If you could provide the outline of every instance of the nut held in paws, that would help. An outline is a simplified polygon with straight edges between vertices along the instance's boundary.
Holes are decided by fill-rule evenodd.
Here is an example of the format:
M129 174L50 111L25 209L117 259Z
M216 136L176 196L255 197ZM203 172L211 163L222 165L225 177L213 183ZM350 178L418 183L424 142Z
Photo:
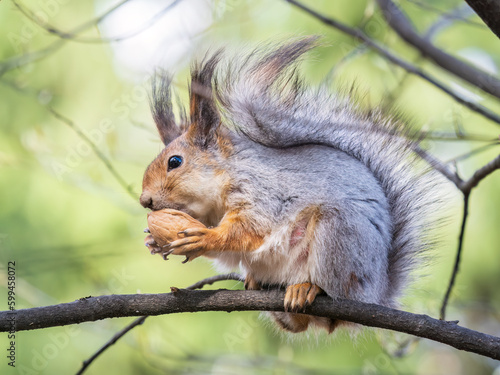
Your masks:
M192 227L205 227L202 223L183 212L171 209L162 209L164 210L153 211L148 214L148 226L151 234L158 245L163 246L167 245L173 241L179 239L178 233Z

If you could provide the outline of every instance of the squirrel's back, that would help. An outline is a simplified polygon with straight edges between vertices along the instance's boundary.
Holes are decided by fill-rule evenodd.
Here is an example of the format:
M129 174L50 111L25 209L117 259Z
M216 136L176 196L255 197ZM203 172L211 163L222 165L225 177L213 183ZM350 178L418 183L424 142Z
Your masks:
M391 223L390 231L391 243L387 256L387 289L382 301L390 306L407 282L411 272L425 251L429 249L430 243L426 235L430 214L435 210L438 200L436 192L437 178L432 170L424 170L418 157L413 150L415 143L409 139L409 127L398 120L385 115L379 110L363 111L346 95L334 95L324 88L312 89L306 88L296 71L297 64L303 54L315 46L315 36L297 40L274 49L263 48L243 57L239 61L231 60L229 71L225 68L215 71L215 93L225 122L240 134L254 142L270 148L283 149L304 145L321 145L335 148L358 160L371 172L386 197Z

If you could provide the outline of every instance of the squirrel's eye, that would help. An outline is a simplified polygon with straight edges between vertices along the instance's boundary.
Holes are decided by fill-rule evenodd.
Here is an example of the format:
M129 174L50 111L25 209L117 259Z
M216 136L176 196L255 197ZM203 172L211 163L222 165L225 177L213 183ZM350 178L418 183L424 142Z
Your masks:
M183 160L181 156L173 156L169 158L168 165L168 170L174 169L179 167L182 163Z

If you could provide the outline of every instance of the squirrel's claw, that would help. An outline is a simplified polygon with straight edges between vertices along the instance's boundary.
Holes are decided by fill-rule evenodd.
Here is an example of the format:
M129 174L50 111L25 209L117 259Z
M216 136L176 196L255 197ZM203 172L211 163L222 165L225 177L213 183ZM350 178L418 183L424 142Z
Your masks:
M147 235L144 241L145 246L149 249L151 254L153 255L160 252L163 252L164 248L163 250L156 242L152 236L153 235Z
M307 306L311 305L317 295L322 292L321 288L314 284L310 283L302 283L288 286L285 294L284 303L285 311L288 312L288 311L297 313L298 311L304 312Z
M255 280L251 274L248 274L245 279L245 280L244 284L245 290L261 290L261 287L259 283Z

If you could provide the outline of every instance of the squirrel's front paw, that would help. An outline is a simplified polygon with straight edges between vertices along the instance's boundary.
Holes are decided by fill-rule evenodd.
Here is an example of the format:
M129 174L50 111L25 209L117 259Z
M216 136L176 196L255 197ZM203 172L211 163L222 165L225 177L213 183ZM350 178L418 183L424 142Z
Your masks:
M190 261L204 254L209 248L212 242L210 239L213 230L205 227L201 228L189 228L182 231L176 235L180 238L172 242L166 247L169 253L170 254L187 256L183 263Z

